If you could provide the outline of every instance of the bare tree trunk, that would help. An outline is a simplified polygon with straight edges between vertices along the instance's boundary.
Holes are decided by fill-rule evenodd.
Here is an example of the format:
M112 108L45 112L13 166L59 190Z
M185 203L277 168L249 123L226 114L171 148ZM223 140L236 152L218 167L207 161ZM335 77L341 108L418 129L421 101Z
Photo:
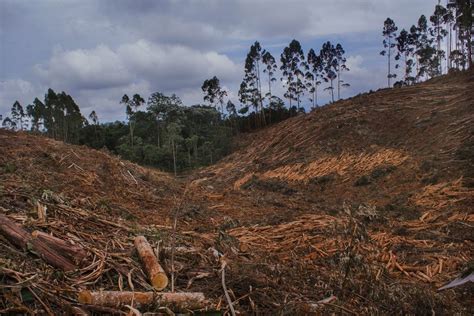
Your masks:
M408 63L407 65L408 52L405 52L405 57L404 55L405 59L404 57L405 61L405 82L407 85L408 79Z
M261 79L258 60L256 61L257 75L257 87L259 92L259 96L260 110L262 116L261 118L263 126L267 125L266 124L265 113L264 115L263 100L261 90Z
M448 74L452 66L451 63L451 59L452 41L452 23L449 23L448 28L449 28L449 32L447 44L447 70Z
M391 40L389 36L388 53L388 77L387 75L388 81L388 86L390 89L391 85Z
M340 90L341 80L340 75L341 77L341 72L338 68L338 100L340 100Z
M467 41L468 49L467 47L468 55L468 68L471 69L473 65L472 54L472 42L471 29L467 30Z
M269 72L268 84L269 86L269 124L271 124L271 106L272 98L271 83L271 79L270 70Z
M318 106L318 84L316 81L315 88L315 104L317 108Z
M331 92L332 102L333 104L335 100L334 99L334 93L333 80L335 79L331 79Z

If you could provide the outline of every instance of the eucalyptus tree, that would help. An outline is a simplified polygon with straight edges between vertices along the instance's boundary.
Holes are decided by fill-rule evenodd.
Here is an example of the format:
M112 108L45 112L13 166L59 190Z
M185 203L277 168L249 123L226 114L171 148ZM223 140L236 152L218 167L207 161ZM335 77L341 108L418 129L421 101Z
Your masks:
M333 102L335 101L334 92L334 80L337 79L337 59L336 50L333 44L329 42L324 43L320 52L320 55L322 59L325 76L325 81L331 84L323 90L330 91L331 97L331 101Z
M3 119L2 126L3 128L8 129L14 130L16 129L16 125L15 121L14 121L8 117L6 117Z
M156 129L156 143L158 147L162 147L161 137L162 135L161 131L162 125L168 121L170 121L172 116L176 116L179 108L183 105L180 98L174 94L167 96L160 92L154 92L149 98L147 102L147 110L152 114L155 119Z
M199 138L196 134L184 139L184 144L186 148L188 159L188 163L189 167L192 167L193 163L192 162L192 156L194 156L194 159L197 160L197 148L199 140Z
M133 150L134 147L134 132L136 124L135 114L139 107L145 103L145 100L138 94L134 94L131 100L126 93L125 94L122 98L122 99L120 103L125 105L126 107L126 112L127 118L129 122L130 139L130 143Z
M255 114L260 113L260 115L256 115L256 120L258 120L258 116L260 116L260 119L264 125L265 123L265 118L263 110L263 104L262 89L260 71L260 62L262 59L262 49L259 42L255 42L254 44L250 46L250 49L245 60L245 73L243 81L244 81L247 87L247 92L249 100L255 109Z
M240 85L238 93L239 100L241 104L241 107L239 111L240 114L246 114L249 110L250 95L249 90L247 86L247 84L245 80L243 80Z
M320 55L317 55L314 50L315 49L310 49L307 56L308 71L307 71L305 76L307 81L306 85L310 94L310 98L309 98L313 108L318 106L318 87L323 82L320 80L328 80L324 76L323 61Z
M346 65L347 60L345 56L344 57L345 51L340 43L338 43L335 48L335 63L337 76L338 92L338 101L340 98L340 94L341 86L344 87L348 87L351 85L350 84L343 81L341 77L343 72L346 71L350 71L350 70Z
M417 26L418 25L412 25L410 28L409 37L409 41L408 39L410 52L413 62L413 68L415 68L416 66L415 72L415 76L412 76L413 80L413 82L416 82L418 77L419 69L419 60L417 52L420 46L419 41L420 35L421 35Z
M221 115L224 115L224 99L227 95L227 92L221 88L219 79L215 75L213 78L207 79L203 82L203 84L201 88L204 94L203 98L205 102L209 102L211 106L213 106L217 109L220 105Z
M417 44L416 53L418 61L418 67L417 78L422 78L427 75L428 77L432 77L438 73L439 67L438 63L439 61L436 57L436 49L433 45L433 38L431 38L428 26L428 21L425 15L421 15L418 21L417 28L418 35L417 38Z
M395 23L391 18L387 18L384 23L383 30L382 34L384 38L383 43L384 50L379 53L383 56L387 56L387 62L388 70L387 75L388 83L388 87L391 87L391 79L396 78L396 74L392 74L391 64L392 60L393 50L396 46L395 42L396 34L398 28Z
M44 126L46 130L49 137L56 139L58 133L57 128L57 124L59 119L58 114L64 114L63 109L60 109L57 94L52 89L48 89L44 99L45 110L44 115Z
M235 117L237 116L237 112L235 104L230 100L229 99L226 105L226 110L228 114L229 112L229 117Z
M64 142L77 143L79 136L80 131L83 126L86 122L86 120L81 113L78 105L71 96L67 94L64 91L56 95L60 107L58 107L64 111L62 113L58 112L60 125L60 131L59 135Z
M272 98L272 83L276 81L277 80L275 76L276 72L278 68L274 56L269 52L264 50L262 54L262 62L265 66L263 70L263 72L267 74L268 91L266 95L270 105Z
M91 120L94 130L94 136L97 143L98 136L97 135L97 127L99 124L99 119L97 114L94 109L89 115L89 119Z
M173 168L174 174L176 177L177 173L177 156L178 146L181 141L183 141L183 139L181 135L182 125L178 122L173 122L167 125L167 132L170 146L173 158Z
M413 60L410 55L413 53L414 49L412 42L412 38L409 33L404 28L396 38L397 51L398 51L395 57L395 60L403 59L404 67L404 77L403 84L408 85L413 82L414 78L411 75L413 64ZM396 67L397 68L399 67L398 63Z
M297 101L297 108L300 109L301 102L301 98L304 94L305 89L304 80L304 76L308 68L305 59L304 53L300 43L295 39L290 42L289 46L285 47L281 55L281 59L282 81L286 81L286 86L287 90L284 96L289 99L291 109L291 100Z
M19 101L15 101L11 109L11 115L12 119L16 124L16 126L18 126L20 130L23 130L23 120L25 116L25 113L23 107L20 103Z
M285 47L280 57L281 64L280 69L282 73L281 81L283 82L283 86L287 89L284 93L284 97L288 100L290 110L292 107L292 103L295 99L295 94L293 82L294 80L294 74L291 68L291 53L289 47Z
M438 71L440 75L442 72L442 59L444 58L445 54L441 47L441 44L444 38L448 35L448 31L444 28L445 21L445 17L449 11L445 7L440 4L435 6L435 10L433 14L430 18L430 21L432 25L430 29L430 33L434 38L437 44L436 53L436 57L438 60L438 67L439 65Z
M228 119L230 127L231 125L232 131L232 132L236 132L237 131L236 126L236 122L238 118L237 108L236 107L234 103L230 100L228 100L228 102L226 104L226 110L228 114Z
M94 109L89 115L89 119L90 119L93 125L99 125L99 119L97 114Z
M27 114L30 118L31 122L31 130L36 132L40 130L40 125L43 124L44 120L45 110L45 105L37 98L36 97L31 105L30 103L27 107Z
M446 13L443 17L443 21L446 26L447 34L447 38L448 36L446 43L447 47L446 51L447 65L447 71L453 67L453 65L451 57L452 48L453 30L455 27L455 15L454 17L455 11L455 3L453 2L449 2L448 0L448 3L446 7Z
M472 33L474 18L474 3L470 0L456 0L456 15L455 13L456 24L458 25L459 33L460 41L461 39L462 52L467 60L468 67L471 68L473 64L472 55ZM464 47L468 48L467 49L467 53L464 55Z

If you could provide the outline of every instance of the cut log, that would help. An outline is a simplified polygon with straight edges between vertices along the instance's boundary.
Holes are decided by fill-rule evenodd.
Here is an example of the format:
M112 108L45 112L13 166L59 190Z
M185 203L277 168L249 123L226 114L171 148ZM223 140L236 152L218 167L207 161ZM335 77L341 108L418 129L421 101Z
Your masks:
M168 278L164 270L159 263L150 245L144 236L137 236L134 241L135 246L151 283L154 288L159 291L165 288L168 284Z
M51 265L64 271L72 271L77 268L75 264L70 260L66 258L52 248L46 243L40 240L29 237L31 238L28 242L28 248L31 252L35 254L41 258L46 262Z
M6 216L0 213L0 231L11 243L20 248L27 251L27 242L30 238L30 234L20 226Z
M204 308L206 304L206 302L204 294L199 292L189 293L165 293L143 292L134 292L126 291L122 292L116 291L100 291L96 292L86 291L81 291L78 295L78 301L83 304L95 305L118 308L127 305L142 307L154 304L161 306L167 306L174 310L194 310Z
M28 250L38 256L51 265L64 271L71 271L77 268L74 263L52 248L45 242L39 239L32 238L32 236L25 230L7 217L0 213L0 233L1 233L16 246L24 250Z
M37 239L48 244L48 246L67 257L73 261L77 264L81 264L87 256L87 251L80 246L79 245L75 245L69 242L65 241L61 239L40 231L33 231L31 235L32 235L33 239Z

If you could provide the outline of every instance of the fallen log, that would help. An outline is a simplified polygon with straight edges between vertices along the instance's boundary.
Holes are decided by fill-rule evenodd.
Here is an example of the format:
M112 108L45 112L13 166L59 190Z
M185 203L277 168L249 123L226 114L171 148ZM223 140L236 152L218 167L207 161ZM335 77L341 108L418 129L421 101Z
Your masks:
M38 239L34 239L30 237L30 239L28 242L28 250L35 254L49 264L64 271L72 271L77 268L74 263L57 252L46 243Z
M16 246L24 250L27 250L35 254L51 265L64 271L71 271L76 269L75 264L68 259L62 256L63 255L52 248L45 242L39 239L32 238L32 237L27 231L4 215L0 213L0 232L10 241Z
M159 291L165 288L168 284L168 278L164 270L159 263L150 245L144 236L137 236L134 241L135 246L151 283L154 288Z
M194 310L204 308L206 304L206 302L204 294L199 292L183 293L156 293L152 292L108 291L103 291L93 292L88 290L79 292L78 297L79 303L93 305L118 308L127 305L142 307L154 304L161 306L167 306L174 310Z
M7 217L6 215L0 214L0 231L11 243L20 248L27 251L27 242L30 238L30 234L25 230Z
M37 239L45 243L57 252L62 254L67 257L73 261L77 264L81 264L87 256L87 251L79 245L76 245L46 233L39 231L33 231L31 235L32 235L33 239Z

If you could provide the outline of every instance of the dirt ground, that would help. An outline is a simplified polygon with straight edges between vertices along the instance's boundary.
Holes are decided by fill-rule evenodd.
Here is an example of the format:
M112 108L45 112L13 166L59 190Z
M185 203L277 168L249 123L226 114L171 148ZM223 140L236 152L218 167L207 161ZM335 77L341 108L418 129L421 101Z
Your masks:
M204 292L209 301L207 310L229 313L221 283L221 263L226 262L226 286L238 314L320 314L474 314L473 283L445 291L436 290L473 265L474 213L474 72L445 76L414 86L365 94L324 107L238 139L240 149L215 165L198 170L185 178L176 179L167 174L123 161L105 152L65 144L31 134L0 131L0 212L30 231L40 230L80 245L89 251L88 263L80 270L63 274L32 254L17 249L0 234L0 312L70 314L74 306L101 313L90 306L83 306L76 301L79 290L151 290L132 245L134 236L144 234L158 249L160 259L169 276L174 269L176 291ZM47 207L46 221L38 218L38 205ZM172 261L171 249L173 242L177 247ZM164 312L158 306L148 311ZM177 229L174 234L173 223L176 217Z

